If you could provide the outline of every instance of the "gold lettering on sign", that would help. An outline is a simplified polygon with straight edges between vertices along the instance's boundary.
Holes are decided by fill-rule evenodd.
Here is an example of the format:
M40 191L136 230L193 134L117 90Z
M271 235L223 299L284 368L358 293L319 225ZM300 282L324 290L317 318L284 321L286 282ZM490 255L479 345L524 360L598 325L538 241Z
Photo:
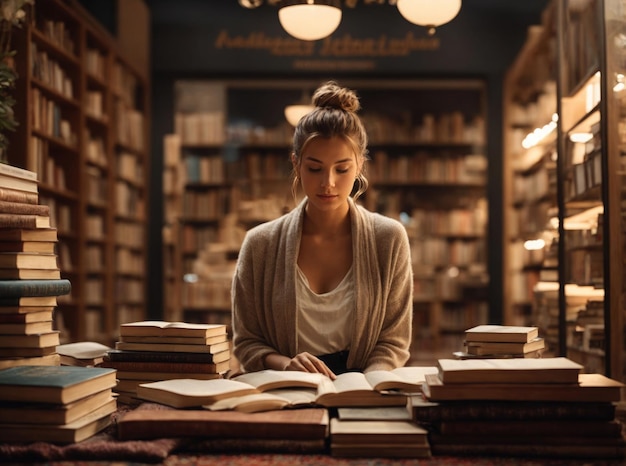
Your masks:
M228 31L222 29L215 40L215 49L267 50L271 55L280 56L313 57L317 55L321 57L339 57L343 58L356 57L405 57L416 51L437 50L440 46L439 37L415 37L413 33L409 32L403 37L390 37L384 34L376 38L357 39L348 34L341 37L329 37L320 42L298 40L294 38L276 37L269 36L262 32L251 32L246 35L229 35Z
M245 36L241 35L229 36L228 31L222 30L216 39L215 44L215 49L247 49L252 50L257 49L266 50L273 55L282 56L310 56L314 54L315 48L315 43L311 42L298 40L294 38L270 37L262 32L252 32Z
M417 38L410 31L402 38L390 38L385 35L381 35L378 39L357 39L347 34L339 38L335 38L331 37L324 39L320 53L321 56L347 57L352 56L385 57L408 56L412 51L425 50L434 50L440 47L439 39L435 37Z

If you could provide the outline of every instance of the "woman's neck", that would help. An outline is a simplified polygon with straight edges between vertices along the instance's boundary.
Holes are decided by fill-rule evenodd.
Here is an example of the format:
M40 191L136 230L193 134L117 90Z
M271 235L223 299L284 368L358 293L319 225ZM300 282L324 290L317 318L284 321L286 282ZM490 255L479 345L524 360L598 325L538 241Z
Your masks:
M345 209L336 209L332 211L323 211L312 208L310 204L306 205L303 229L303 233L308 234L328 236L333 236L339 234L350 233L349 205L346 201Z

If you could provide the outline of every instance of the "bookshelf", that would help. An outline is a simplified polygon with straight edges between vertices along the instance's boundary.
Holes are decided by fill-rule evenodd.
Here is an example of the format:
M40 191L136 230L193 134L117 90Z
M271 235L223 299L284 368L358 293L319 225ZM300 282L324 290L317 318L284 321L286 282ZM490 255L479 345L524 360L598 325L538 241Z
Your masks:
M504 302L503 322L507 325L538 326L546 342L547 352L559 352L558 316L543 305L547 301L558 302L557 252L558 248L558 216L556 175L557 153L557 106L556 3L549 4L543 12L540 24L529 26L524 44L506 74L504 82L504 160L503 164L504 194L504 265Z
M114 38L76 1L48 0L31 9L24 27L15 30L13 41L16 51L15 64L19 77L16 88L16 116L20 124L16 132L11 135L8 159L10 164L36 171L39 176L40 202L50 206L52 223L59 229L58 253L62 276L72 282L72 294L58 306L57 321L64 341L94 340L109 344L114 341L119 323L139 319L145 315L146 211L147 198L146 175L148 168L148 107L149 84L148 78L126 61Z
M623 133L626 98L624 87L625 64L623 50L619 41L626 31L626 6L619 0L591 0L580 2L558 0L558 32L560 39L558 53L559 75L558 95L559 101L559 146L558 172L560 236L559 261L561 280L559 307L560 349L562 353L584 365L587 371L597 371L620 380L624 380L624 226L623 181L625 137Z
M340 82L356 90L361 98L363 119L370 138L368 176L370 187L361 202L367 207L403 221L411 238L416 279L415 320L415 340L426 349L436 339L452 336L451 350L458 350L465 329L486 321L488 314L486 292L488 281L485 237L487 220L486 180L485 87L481 80L368 81ZM302 101L302 95L312 92L320 83L307 81L240 81L182 80L175 85L175 132L180 138L180 155L186 178L179 217L181 232L180 241L182 314L186 320L230 321L230 285L238 250L246 230L252 226L279 216L294 207L291 189L289 154L293 129L286 121L283 112L286 105Z

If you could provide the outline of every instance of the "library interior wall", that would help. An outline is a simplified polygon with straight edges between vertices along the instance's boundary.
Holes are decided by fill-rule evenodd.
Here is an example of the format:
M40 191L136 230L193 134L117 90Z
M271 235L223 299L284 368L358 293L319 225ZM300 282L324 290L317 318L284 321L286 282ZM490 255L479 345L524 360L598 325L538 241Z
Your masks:
M429 42L424 29L410 24L402 18L395 8L388 5L368 5L346 10L340 27L331 37L336 40L403 39L409 37L424 46L401 55L391 53L362 55L353 53L346 55L329 46L339 44L319 41L302 49L273 53L259 44L289 39L277 21L277 8L266 6L253 10L243 9L235 0L215 2L203 0L145 0L150 12L151 80L152 95L149 223L150 227L148 267L148 318L162 318L163 300L160 291L163 281L161 232L162 216L162 136L173 131L174 81L184 78L209 79L247 79L316 78L320 80L350 78L482 78L487 84L488 181L489 223L488 229L490 288L490 322L500 322L502 305L502 114L502 80L505 72L524 41L528 26L539 22L547 0L528 0L512 9L503 6L501 0L466 0L457 18L437 31L434 42ZM105 8L98 0L82 0L86 7L111 30L115 31L116 7ZM303 58L316 69L302 67ZM239 40L238 48L224 37Z

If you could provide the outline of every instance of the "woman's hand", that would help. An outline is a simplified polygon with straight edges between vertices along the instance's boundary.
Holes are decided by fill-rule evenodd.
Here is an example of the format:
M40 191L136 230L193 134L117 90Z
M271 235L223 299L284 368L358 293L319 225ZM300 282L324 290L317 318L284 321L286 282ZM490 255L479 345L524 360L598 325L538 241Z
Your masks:
M298 353L294 358L288 360L288 362L284 365L283 370L287 370L300 371L312 373L320 373L326 375L333 381L336 377L336 376L328 367L325 363L315 356L307 352Z

